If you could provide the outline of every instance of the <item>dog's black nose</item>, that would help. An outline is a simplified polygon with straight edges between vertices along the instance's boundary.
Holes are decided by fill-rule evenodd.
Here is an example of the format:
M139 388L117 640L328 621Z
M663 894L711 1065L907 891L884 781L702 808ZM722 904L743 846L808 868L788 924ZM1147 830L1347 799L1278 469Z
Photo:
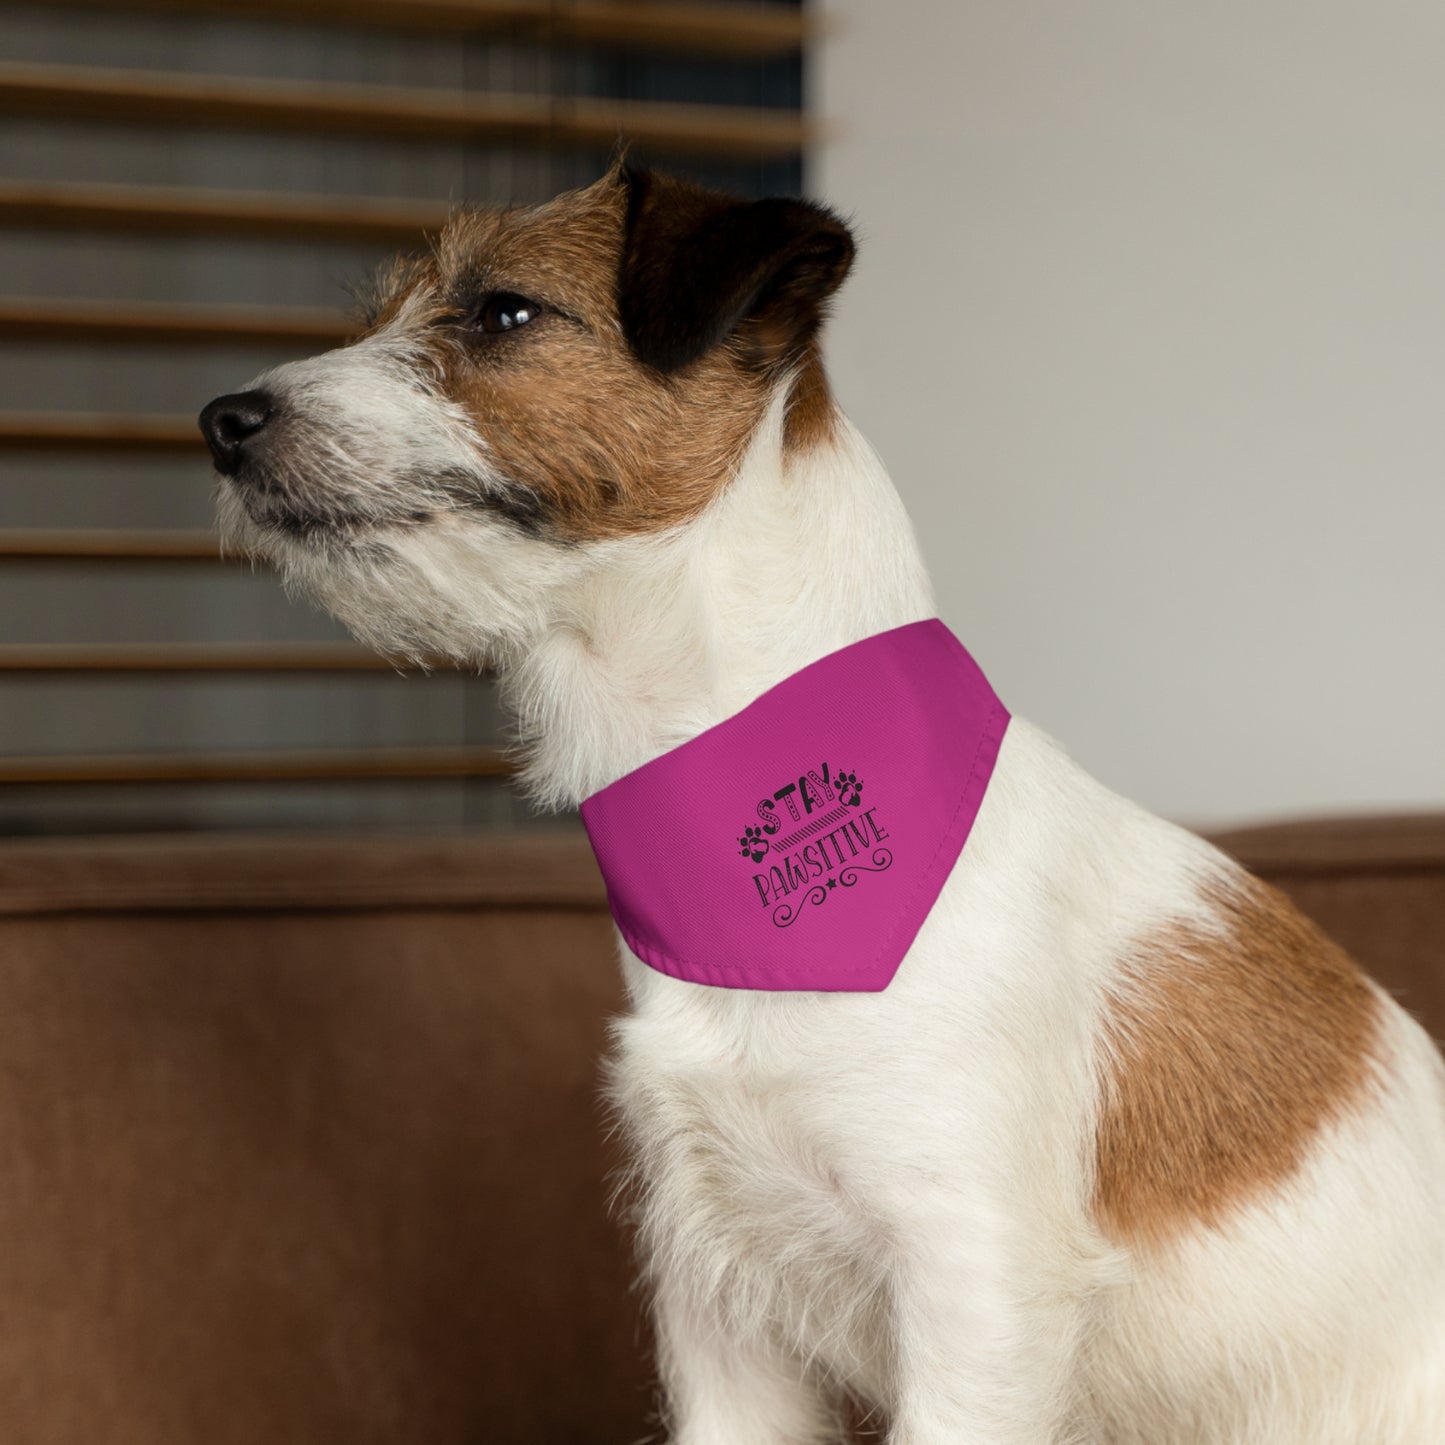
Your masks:
M224 395L210 402L200 413L199 425L214 459L216 469L226 475L233 475L240 467L246 442L264 428L272 413L272 398L264 391L254 390L240 393Z

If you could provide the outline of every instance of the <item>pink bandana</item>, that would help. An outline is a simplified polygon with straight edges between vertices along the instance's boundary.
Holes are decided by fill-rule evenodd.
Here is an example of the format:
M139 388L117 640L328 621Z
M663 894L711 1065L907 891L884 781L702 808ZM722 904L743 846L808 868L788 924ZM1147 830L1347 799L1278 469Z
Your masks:
M965 844L987 788L1009 717L976 664L943 623L935 618L868 637L799 670L735 715L604 788L581 804L581 815L605 879L611 912L626 943L645 964L679 979L722 987L773 990L880 991L891 981Z

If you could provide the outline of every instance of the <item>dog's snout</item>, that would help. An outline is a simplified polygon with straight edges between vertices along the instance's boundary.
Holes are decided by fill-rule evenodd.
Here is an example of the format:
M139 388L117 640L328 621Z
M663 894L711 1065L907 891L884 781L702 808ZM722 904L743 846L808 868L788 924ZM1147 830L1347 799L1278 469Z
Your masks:
M240 467L247 442L265 427L273 412L273 399L265 391L253 390L245 392L224 395L210 402L200 413L199 424L218 470L225 475L233 475Z

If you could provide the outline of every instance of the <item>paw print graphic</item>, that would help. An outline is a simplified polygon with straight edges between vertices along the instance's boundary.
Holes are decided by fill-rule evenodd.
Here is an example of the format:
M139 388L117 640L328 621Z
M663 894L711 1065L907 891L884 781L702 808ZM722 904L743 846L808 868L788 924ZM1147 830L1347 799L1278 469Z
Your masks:
M834 786L838 793L840 801L847 806L856 807L861 804L861 792L864 785L852 772L845 772L840 769L835 769Z
M769 849L769 840L763 836L761 827L746 827L744 833L739 839L741 856L748 857L755 863L761 862Z

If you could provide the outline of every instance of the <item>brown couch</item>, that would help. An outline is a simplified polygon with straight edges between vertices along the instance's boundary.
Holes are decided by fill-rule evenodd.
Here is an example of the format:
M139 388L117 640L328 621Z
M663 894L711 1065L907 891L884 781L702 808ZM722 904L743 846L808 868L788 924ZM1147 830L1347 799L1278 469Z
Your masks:
M9 1445L508 1445L625 1445L654 1431L646 1341L624 1241L604 1210L611 1159L595 1097L607 1018L621 998L599 879L578 834L514 839L155 838L0 843L0 1437ZM1287 890L1439 1033L1445 1033L1445 817L1303 823L1232 833L1220 841Z

